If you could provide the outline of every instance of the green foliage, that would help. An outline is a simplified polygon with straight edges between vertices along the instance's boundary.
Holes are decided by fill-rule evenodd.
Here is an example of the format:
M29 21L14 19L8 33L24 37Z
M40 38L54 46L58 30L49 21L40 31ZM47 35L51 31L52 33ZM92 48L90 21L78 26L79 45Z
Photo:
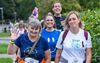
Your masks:
M35 0L20 0L16 1L16 2L18 6L16 8L17 13L18 17L18 18L22 19L26 19L27 20L30 15L31 15L32 11L36 5Z
M93 58L92 62L94 63L99 63L100 61L99 59L99 62L98 62L97 57L100 57L100 8L99 10L95 11L97 10L89 10L82 13L82 20L84 21L85 25L85 29L89 31L91 35L93 46L93 50L92 48L93 56L92 54Z
M2 7L4 11L4 18L7 19L9 18L9 19L12 19L13 18L14 13L13 13L15 9L15 8L12 1L11 0L0 0L0 7ZM0 12L2 12L0 11ZM1 13L0 14L1 14Z
M0 63L12 63L14 61L10 58L0 58Z
M36 0L37 7L39 8L39 17L42 18L47 14L47 13L52 11L52 3L55 1L53 0Z
M7 51L8 44L0 44L0 54L4 54L8 52Z
M52 8L53 2L57 1L55 0L0 0L0 7L3 7L4 9L4 18L7 19L13 19L14 21L15 16L14 12L18 13L16 14L17 16L17 20L18 18L21 19L27 20L28 18L31 14L34 7L37 6L39 9L39 18L41 18L45 16L45 14L46 14L50 11L52 11ZM100 0L59 0L62 4L63 9L62 12L63 13L64 13L71 10L76 10L80 11L90 9L100 8ZM1 16L1 12L0 14ZM7 20L6 22L8 22Z
M82 8L82 10L87 9L91 9L100 8L100 0L78 0L78 1Z
M81 8L81 7L77 0L61 0L62 5L63 9L63 13L64 12L72 10L79 10L80 12Z

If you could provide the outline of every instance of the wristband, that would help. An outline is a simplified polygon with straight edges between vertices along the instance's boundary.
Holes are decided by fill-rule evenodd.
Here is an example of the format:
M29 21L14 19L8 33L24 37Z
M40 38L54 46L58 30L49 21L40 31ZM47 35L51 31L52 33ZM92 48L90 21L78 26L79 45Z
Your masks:
M12 45L14 44L14 41L12 40L11 39L9 43Z

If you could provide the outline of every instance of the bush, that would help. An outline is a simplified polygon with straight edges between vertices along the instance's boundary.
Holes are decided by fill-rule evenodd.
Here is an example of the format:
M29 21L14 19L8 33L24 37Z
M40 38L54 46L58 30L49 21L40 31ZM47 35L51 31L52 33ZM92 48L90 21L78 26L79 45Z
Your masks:
M89 31L91 35L93 45L92 49L93 47L92 52L92 57L93 55L92 59L92 63L100 63L100 29L99 31L100 27L100 9L98 10L89 10L81 13L82 19L84 21L85 25L85 29Z

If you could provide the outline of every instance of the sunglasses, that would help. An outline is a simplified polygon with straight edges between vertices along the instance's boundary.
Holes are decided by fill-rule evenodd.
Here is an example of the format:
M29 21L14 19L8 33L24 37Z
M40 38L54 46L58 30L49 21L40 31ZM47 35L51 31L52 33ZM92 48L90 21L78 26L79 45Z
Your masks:
M53 21L53 19L48 19L45 21Z

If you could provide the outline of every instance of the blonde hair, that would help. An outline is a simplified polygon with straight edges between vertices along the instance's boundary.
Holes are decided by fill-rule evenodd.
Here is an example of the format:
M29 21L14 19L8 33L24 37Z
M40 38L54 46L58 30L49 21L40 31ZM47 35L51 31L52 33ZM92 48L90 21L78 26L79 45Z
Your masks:
M67 16L65 20L65 26L67 26L67 28L71 28L70 27L68 23L69 17L71 14L75 14L78 19L80 20L79 27L83 29L84 27L82 22L80 16L79 12L75 11L70 11Z
M19 25L18 23L18 28L25 28L25 24L22 19L21 21L20 19Z

